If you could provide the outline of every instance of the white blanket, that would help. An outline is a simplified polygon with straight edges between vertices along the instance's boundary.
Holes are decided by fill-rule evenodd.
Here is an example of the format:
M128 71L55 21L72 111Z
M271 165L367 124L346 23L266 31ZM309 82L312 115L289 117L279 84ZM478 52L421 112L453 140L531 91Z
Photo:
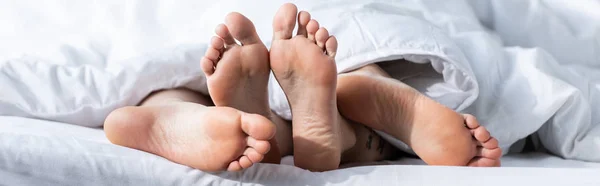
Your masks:
M513 143L537 131L543 145L553 153L566 158L600 162L600 112L599 108L600 78L600 2L589 0L568 2L531 0L463 1L393 1L361 0L329 1L307 0L297 2L300 9L307 10L338 38L340 45L337 58L338 72L344 72L370 63L401 58L418 63L430 63L441 79L418 77L406 81L427 95L455 110L474 114L499 140L505 151ZM205 78L199 68L198 62L214 29L228 11L240 11L253 20L262 39L268 46L271 36L271 21L276 9L284 2L277 0L261 3L239 0L225 0L213 2L189 0L185 1L149 0L127 1L51 1L0 1L0 115L6 115L39 118L93 127L101 126L106 115L112 110L127 105L134 105L154 90L184 86L207 94ZM289 119L289 110L279 86L271 86L272 109Z

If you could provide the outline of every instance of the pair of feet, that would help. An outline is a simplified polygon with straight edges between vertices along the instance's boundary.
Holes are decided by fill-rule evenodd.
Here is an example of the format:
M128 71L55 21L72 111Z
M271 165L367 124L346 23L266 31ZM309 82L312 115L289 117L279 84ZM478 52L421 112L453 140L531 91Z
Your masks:
M207 171L240 170L262 161L266 157L270 157L269 162L277 163L280 157L273 138L277 127L268 119L272 115L269 108L267 89L268 75L272 70L290 102L293 116L293 138L295 163L301 167L316 170L332 169L338 166L342 152L347 149L343 143L346 134L342 134L343 126L338 125L343 115L349 119L374 129L383 131L407 143L428 164L441 165L498 166L501 153L495 139L469 115L462 116L438 104L399 82L378 73L374 70L366 69L337 76L334 58L338 42L304 12L297 13L297 8L291 4L281 6L273 21L274 36L270 53L260 40L251 21L236 12L226 16L226 25L219 25L216 30L217 36L213 38L201 65L208 78L209 91L215 107L204 107L198 104L176 101L165 104L122 108L111 113L105 123L105 130L108 137L113 143L157 154L172 161ZM298 22L298 33L292 38L296 22Z
M247 113L258 114L268 118L273 115L269 107L267 86L270 72L272 71L283 89L291 106L293 118L292 127L293 153L296 157L295 164L300 167L312 170L327 170L337 168L340 163L342 147L342 141L337 138L340 134L340 130L337 124L338 114L335 93L337 72L334 58L337 47L337 40L324 28L320 28L317 20L311 20L310 14L306 12L298 13L295 5L287 4L282 6L275 16L273 23L273 40L270 52L259 38L251 21L239 13L231 13L226 16L226 24L218 25L205 56L201 61L201 66L207 77L209 93L215 105L231 107ZM298 31L294 37L293 32L297 21ZM241 45L236 44L237 39Z
M310 13L302 11L298 13L296 6L292 4L285 4L278 10L273 22L273 40L270 53L259 39L251 21L236 12L226 16L226 25L219 25L206 56L201 62L203 70L207 74L210 94L216 106L230 106L246 112L257 113L267 117L271 116L268 104L266 90L269 70L272 70L278 82L283 89L290 104L292 112L293 140L295 164L303 168L314 170L330 170L338 167L343 152L351 149L354 144L344 144L344 141L355 141L352 131L342 116L371 128L383 131L408 144L423 160L432 165L499 166L501 153L496 139L470 115L461 115L422 95L417 91L391 78L379 69L373 66L338 76L334 58L337 50L337 40L324 28L319 28L319 23L311 18ZM297 22L298 30L294 37L293 32ZM235 43L234 38L241 42L241 46Z
M193 99L180 99L182 95L151 95L152 100L143 102L140 107L126 107L115 110L107 117L104 127L107 137L112 143L156 154L175 162L206 171L238 171L259 162L279 163L281 156L274 138L277 128L268 118L275 117L271 112L268 100L268 83L269 75L272 69L292 104L295 121L300 118L315 119L312 126L294 125L294 135L299 139L303 136L309 136L309 141L294 140L295 153L299 158L303 152L308 156L314 155L305 151L316 152L319 157L337 156L337 162L322 162L339 166L341 153L328 153L338 146L339 141L331 140L336 133L329 122L334 118L324 118L337 113L335 98L335 83L337 74L334 59L337 43L334 37L330 37L327 30L319 27L318 22L312 20L307 12L298 13L295 5L285 4L278 12L273 21L274 37L270 53L261 41L252 22L239 13L231 13L226 16L226 24L218 25L215 31L217 36L212 38L210 45L200 63L202 69L206 75L208 87L213 106L206 106ZM322 145L322 153L318 153L320 149L311 147L303 151L297 151L298 147L311 142ZM299 26L297 37L292 38L297 14ZM161 97L159 101L155 101L154 97Z

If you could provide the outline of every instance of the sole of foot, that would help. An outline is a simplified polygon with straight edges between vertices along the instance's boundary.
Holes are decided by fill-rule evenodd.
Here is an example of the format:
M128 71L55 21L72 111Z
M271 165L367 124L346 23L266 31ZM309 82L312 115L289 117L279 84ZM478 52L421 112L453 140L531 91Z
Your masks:
M270 149L270 144L267 140L273 138L276 128L268 119L260 115L245 113L232 108L224 107L205 107L198 104L181 102L168 105L132 107L125 107L114 111L107 117L104 127L107 137L112 143L119 145L144 151L161 156L171 161L205 171L239 171L261 161Z
M240 13L232 12L225 17L225 24L218 25L215 30L216 34L211 40L211 42L205 54L200 63L203 70L207 77L207 83L210 96L216 106L226 106L235 108L245 112L259 114L267 117L271 116L268 100L268 82L270 70L269 63L269 54L267 49L260 39L252 22ZM281 156L275 139L271 139L272 148L263 162L279 164L281 160ZM237 40L241 44L237 44Z
M341 75L338 79L337 96L340 113L351 120L364 124L374 129L385 132L408 144L420 158L430 165L468 166L500 166L501 150L498 146L498 142L484 127L479 125L474 117L470 115L461 115L423 95L410 87L394 79L378 75L372 70L367 71L358 71Z
M283 5L276 14L273 21L273 40L270 52L270 61L272 70L279 84L285 93L290 104L292 113L293 143L294 147L295 165L302 168L314 171L324 171L338 168L342 149L339 136L340 127L336 124L339 117L335 96L337 71L334 58L337 47L336 37L330 36L326 28L319 28L319 22L310 19L310 14L303 11L298 13L296 6L288 3ZM297 21L299 29L294 37L293 33Z

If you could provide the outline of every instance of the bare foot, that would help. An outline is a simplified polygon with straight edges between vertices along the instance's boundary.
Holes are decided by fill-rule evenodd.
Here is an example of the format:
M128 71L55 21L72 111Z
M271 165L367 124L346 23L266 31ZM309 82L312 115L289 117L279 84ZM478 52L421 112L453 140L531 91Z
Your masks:
M358 123L354 123L350 122L354 131L356 135L356 141L355 145L351 148L345 151L342 155L342 166L347 167L350 165L358 165L372 163L383 160L389 160L395 158L399 154L399 150L387 142L385 139L370 128Z
M410 87L394 79L389 78L377 73L378 69L367 68L365 69L340 75L338 79L337 94L339 109L341 114L352 120L389 134L408 144L426 163L431 165L478 166L500 166L501 150L496 139L490 136L489 132L483 127L479 125L473 116L467 115L462 116L450 109L426 97Z
M216 106L229 106L245 112L260 114L264 116L269 116L270 110L268 100L267 85L270 71L269 62L269 53L265 46L261 41L256 32L253 23L241 14L234 12L226 16L226 25L222 24L217 26L215 30L217 35L212 38L211 43L205 55L201 61L201 66L207 77L208 88L211 98ZM238 45L235 40L239 40L242 45Z
M273 23L274 37L271 47L270 56L271 67L278 82L283 89L291 106L294 153L296 166L314 171L323 171L335 169L339 166L342 147L342 143L340 139L340 126L336 124L340 118L337 108L335 94L337 72L334 57L337 47L337 42L335 38L329 35L325 28L320 28L316 20L310 20L310 14L301 11L298 15L299 28L297 35L292 38L294 28L296 24L297 7L289 3L282 6L275 15Z
M466 124L470 131L472 136L475 140L476 146L476 153L474 157L467 165L477 167L496 167L501 165L500 156L501 158L502 152L499 147L497 139L493 138L487 129L479 124L475 117L469 114L463 114Z
M255 114L249 114L227 107L205 107L199 104L184 102L174 102L171 104L135 107L126 107L113 111L106 120L104 125L107 137L114 144L141 150L158 155L175 162L205 171L220 171L224 170L235 171L250 167L255 163L260 162L271 146L267 140L272 138L276 130L274 125L263 116Z
M248 113L254 113L269 117L271 116L268 100L268 93L267 86L270 72L269 61L269 53L257 34L253 23L243 15L234 12L227 15L225 20L226 24L218 25L215 31L217 35L213 37L210 45L201 61L201 66L207 77L208 90L213 101L216 106L227 106L235 108ZM276 144L275 138L271 139L272 148L265 159L266 163L280 163L281 156ZM241 45L236 44L235 40L239 41Z

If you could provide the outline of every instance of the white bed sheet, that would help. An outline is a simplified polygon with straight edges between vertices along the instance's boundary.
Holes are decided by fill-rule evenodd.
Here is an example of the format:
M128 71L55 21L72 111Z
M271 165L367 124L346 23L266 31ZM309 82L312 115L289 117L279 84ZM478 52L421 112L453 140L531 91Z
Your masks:
M371 63L402 58L412 62L429 64L442 77L433 82L418 77L415 84L407 83L437 101L457 111L473 114L498 139L500 147L505 150L517 141L535 133L550 152L565 158L600 162L600 106L600 65L600 14L600 2L592 0L580 0L571 2L547 0L470 0L407 0L399 1L377 0L296 0L297 7L308 11L335 35L340 44L335 58L339 73ZM110 111L123 106L136 104L152 91L180 87L187 87L207 94L206 82L198 63L216 26L229 11L239 11L253 20L261 38L268 46L272 34L271 20L277 8L287 0L271 0L260 3L242 0L183 0L179 1L159 0L107 1L80 0L41 2L34 0L7 0L0 3L0 76L0 114L43 119L85 126L100 127ZM282 90L274 80L269 85L271 109L283 117L290 119L290 109ZM394 145L404 147L399 140L388 138Z
M338 1L304 0L297 2L301 9L307 10L341 40L337 58L339 70L344 71L369 63L399 58L431 64L445 82L427 88L423 93L454 109L475 114L505 148L532 133L537 133L549 150L563 157L599 161L600 143L600 107L600 68L597 64L600 58L600 2L591 0L582 0L570 2L547 0L488 0L455 1L425 0L419 1L353 0ZM195 0L181 1L156 0L118 1L61 1L9 0L0 2L0 91L0 114L58 121L81 126L100 126L107 114L116 108L137 103L150 92L159 89L185 86L206 93L206 84L197 64L216 25L228 11L238 10L254 20L263 40L269 45L271 16L283 0L272 0L266 5L240 0L204 1ZM149 154L108 144L100 130L21 118L4 118L0 124L1 181L8 183L38 184L42 182L65 185L180 184L216 184L257 183L271 185L308 182L313 184L328 183L332 185L392 183L433 183L442 179L454 183L479 183L470 175L493 175L514 176L512 180L498 182L508 184L517 179L531 177L539 180L544 184L563 183L557 179L569 178L569 186L596 179L597 169L574 170L565 167L597 167L597 164L566 160L541 154L506 156L504 166L563 167L559 169L526 169L520 168L476 169L410 166L363 167L323 173L312 173L288 166L260 165L242 173L206 174ZM279 91L273 108L285 116L284 98ZM404 159L395 164L419 164L418 160ZM422 178L432 174L440 179Z
M514 185L599 185L600 164L563 159L545 154L538 153L521 155L513 154L503 157L503 168L436 167L423 165L421 160L404 158L397 161L381 162L388 165L364 166L319 173L310 172L289 165L291 156L284 159L284 165L259 164L245 171L236 173L207 173L174 163L155 155L110 144L101 129L96 129L61 123L17 117L0 117L0 185L255 185L434 185Z

